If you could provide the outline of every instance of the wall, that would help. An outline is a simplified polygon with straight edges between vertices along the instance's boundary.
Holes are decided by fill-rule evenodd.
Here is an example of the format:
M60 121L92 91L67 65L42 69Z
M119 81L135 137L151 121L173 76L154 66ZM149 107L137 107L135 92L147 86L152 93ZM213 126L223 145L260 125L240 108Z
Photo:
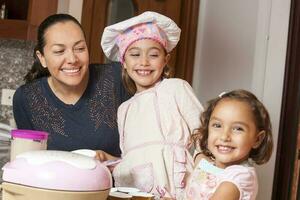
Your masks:
M24 83L23 79L27 72L30 68L33 62L33 57L32 55L35 43L28 41L18 40L0 39L0 97L2 97L2 89L12 89L14 90L22 84ZM15 125L13 118L12 106L2 105L0 103L0 123L8 124L14 127ZM9 161L10 144L7 140L0 136L0 168ZM2 169L0 172L0 183L2 180ZM1 193L0 198L1 200ZM0 130L1 133L1 127Z
M260 186L259 191L258 200L266 200L271 199L272 188L278 133L285 61L290 5L290 0L255 0L249 1L229 0L225 1L217 0L202 0L200 4L198 32L196 51L193 86L198 97L203 104L209 99L213 98L223 91L229 91L233 89L242 88L252 91L266 106L269 111L272 120L275 149L271 159L267 164L257 167Z
M68 13L75 17L80 23L81 21L82 10L83 0L69 1L71 0L59 0L58 3L57 13Z
M271 7L270 19L269 28L269 41L266 47L265 71L265 75L263 80L264 84L260 91L263 95L262 94L262 99L265 104L269 110L270 115L272 119L274 135L275 146L272 158L268 164L264 165L259 168L259 174L262 188L265 193L264 195L261 195L261 200L265 199L270 196L271 193L275 163L278 137L279 123L280 119L281 103L283 87L284 70L285 66L286 54L288 32L289 18L290 4L291 0L272 0ZM258 66L254 68L254 72L260 73L260 70L257 70ZM253 86L253 90L257 89L254 82ZM256 81L255 76L252 82Z
M194 83L193 85L198 94L200 101L204 102L224 91L228 91L234 88L241 87L239 88L251 89L252 73L252 68L254 61L255 43L256 35L255 37L258 1L258 0L247 1L231 0L225 2L216 0L208 1L203 0L200 5L200 15L199 31L201 31L201 35L199 35L201 41L201 46L196 46L198 47L196 55L200 55L194 66L199 66L195 72Z
M15 89L24 83L23 78L26 74L28 70L33 62L33 56L34 43L29 41L18 40L0 39L0 72L1 70L0 79L0 97L3 89ZM14 127L14 123L12 120L13 116L12 111L12 106L0 105L0 123L10 124Z

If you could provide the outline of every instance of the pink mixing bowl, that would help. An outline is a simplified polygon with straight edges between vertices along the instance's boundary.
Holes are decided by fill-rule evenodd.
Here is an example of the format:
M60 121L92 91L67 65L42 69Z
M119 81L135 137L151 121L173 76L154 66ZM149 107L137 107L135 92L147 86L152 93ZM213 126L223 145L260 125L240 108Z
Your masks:
M32 151L23 153L18 155L15 160L4 165L3 170L3 181L35 187L39 188L72 191L97 191L110 189L112 186L112 181L111 174L107 167L96 160L90 157L71 152L43 150L44 151Z

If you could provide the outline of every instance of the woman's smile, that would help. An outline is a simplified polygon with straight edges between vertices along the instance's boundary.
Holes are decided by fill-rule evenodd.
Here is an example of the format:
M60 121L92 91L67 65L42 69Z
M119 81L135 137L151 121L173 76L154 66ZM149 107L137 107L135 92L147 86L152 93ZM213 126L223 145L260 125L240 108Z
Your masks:
M78 75L81 69L81 67L73 67L71 68L63 68L60 70L66 74L64 75L71 76Z

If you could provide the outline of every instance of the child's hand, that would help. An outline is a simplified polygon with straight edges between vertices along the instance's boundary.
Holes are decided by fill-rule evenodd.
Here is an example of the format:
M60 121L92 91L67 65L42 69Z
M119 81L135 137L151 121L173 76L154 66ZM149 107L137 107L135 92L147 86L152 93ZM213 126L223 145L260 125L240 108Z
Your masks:
M96 153L95 158L100 161L102 162L107 160L111 160L108 158L112 157L113 157L113 156L101 150L97 150Z
M101 150L97 150L96 153L96 154L95 158L101 162L115 160L121 159L118 157L116 157L109 154ZM111 172L112 172L114 168L117 165L107 165L107 166Z

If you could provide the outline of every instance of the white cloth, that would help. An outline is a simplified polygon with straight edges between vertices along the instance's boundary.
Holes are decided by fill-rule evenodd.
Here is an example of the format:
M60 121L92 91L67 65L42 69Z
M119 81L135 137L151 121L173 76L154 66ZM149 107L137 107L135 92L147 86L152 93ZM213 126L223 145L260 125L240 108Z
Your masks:
M181 30L173 20L165 16L155 12L147 11L139 15L123 21L109 26L104 29L101 40L101 46L106 56L111 60L116 61L120 61L119 54L119 49L117 43L117 37L125 32L129 29L139 24L148 23L154 23L163 31L166 36L167 41L166 46L166 51L169 52L176 46L179 40L180 36Z
M187 82L180 79L164 79L164 80L154 86L154 87L137 94L120 106L118 112L118 122L120 137L120 145L122 152L122 162L115 168L113 173L116 186L130 186L137 187L143 191L161 195L174 197L183 194L183 190L185 186L185 177L192 171L193 165L193 160L187 149L190 137L194 129L199 128L200 124L200 117L203 107L195 96L191 87Z

